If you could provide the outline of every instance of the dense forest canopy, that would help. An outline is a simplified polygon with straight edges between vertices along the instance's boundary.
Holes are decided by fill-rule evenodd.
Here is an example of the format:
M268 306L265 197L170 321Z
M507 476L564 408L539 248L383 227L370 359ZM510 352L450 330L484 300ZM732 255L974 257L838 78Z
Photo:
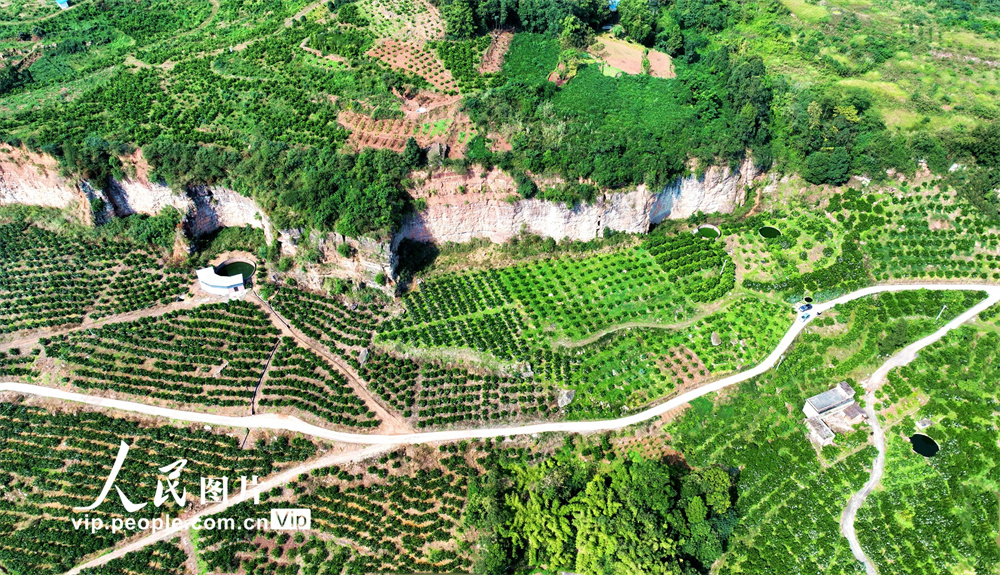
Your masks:
M997 0L897 0L874 9L729 0L622 0L614 9L601 0L435 0L443 20L443 39L427 43L461 87L462 107L479 131L465 142L456 166L496 165L514 174L520 195L574 202L594 198L593 187L539 191L529 174L551 174L613 188L645 183L656 187L691 169L751 160L760 168L796 172L813 184L844 184L852 174L885 179L887 169L912 174L923 161L931 171L945 175L955 163L971 168L953 177L979 208L996 215L995 176L978 168L995 166L996 70L983 60L1000 38ZM0 108L0 139L58 157L66 171L99 183L128 173L130 155L140 147L158 174L173 185L224 182L260 201L280 226L307 226L355 235L391 232L409 208L407 174L425 161L421 152L354 151L344 146L351 132L337 118L346 109L380 120L401 117L398 96L431 89L455 94L434 84L439 74L394 67L368 54L396 31L377 26L378 13L367 0L329 2L310 11L305 2L221 0L218 7L190 0L148 3L140 10L125 0L94 0L31 22L0 18ZM673 78L608 73L588 55L600 44L602 31L671 56ZM476 71L490 32L508 25L518 31L499 73ZM503 152L486 134L504 135L513 149ZM317 66L304 46L335 62Z
M691 470L662 461L645 459L637 454L602 463L608 443L584 448L582 455L568 445L552 457L534 465L503 461L470 484L465 523L480 531L480 555L476 572L500 574L542 569L548 572L566 571L595 574L662 573L690 575L707 572L710 565L720 557L739 518L733 504L734 478L728 470L719 467Z

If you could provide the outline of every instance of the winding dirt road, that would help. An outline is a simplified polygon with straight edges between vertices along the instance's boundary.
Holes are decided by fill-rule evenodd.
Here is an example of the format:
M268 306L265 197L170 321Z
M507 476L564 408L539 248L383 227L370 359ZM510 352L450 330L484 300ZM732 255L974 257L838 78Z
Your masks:
M885 434L878 421L875 409L875 392L885 383L888 373L894 369L907 365L915 359L920 350L940 340L949 332L975 317L980 313L1000 300L996 292L991 292L989 297L961 314L933 333L909 345L888 360L863 383L865 390L865 410L873 432L873 443L878 451L869 479L860 490L851 497L841 517L840 526L842 535L848 539L852 552L856 559L864 564L867 575L878 575L874 565L868 558L858 541L854 525L857 513L868 496L879 483L884 472L885 458Z
M259 489L264 490L287 481L307 470L366 457L399 445L556 432L586 433L619 429L649 420L700 397L761 375L778 363L783 355L809 323L797 318L769 356L755 367L694 389L633 415L612 420L544 423L514 427L480 428L431 432L373 435L339 432L322 428L293 417L271 414L260 414L242 417L225 416L156 407L135 402L89 396L30 384L0 383L0 391L33 395L183 421L222 426L290 431L338 442L367 445L371 447L347 454L323 458L292 468L261 483ZM815 305L810 313L815 316L839 304L879 293L920 290L958 290L987 292L987 298L949 322L936 332L905 348L875 372L866 385L869 418L876 433L876 447L880 450L871 477L862 490L852 498L842 517L841 527L856 557L865 563L869 573L876 573L860 546L854 532L854 519L857 510L880 479L884 465L884 440L872 407L874 390L880 386L891 369L909 363L919 350L939 340L948 332L1000 301L1000 285L910 284L868 287L851 293L831 301ZM220 512L243 500L235 497L229 503L210 507L191 516L179 527L142 538L99 558L73 569L69 574L78 573L82 568L96 566L152 543L166 539L191 526L198 518ZM256 490L247 490L248 497Z
M554 422L511 427L479 428L399 434L366 434L334 431L305 422L295 417L276 414L261 414L239 417L179 410L147 405L137 402L90 396L31 384L13 383L0 383L0 390L32 395L189 422L232 427L283 430L343 443L370 445L398 445L501 437L552 432L587 433L620 429L652 419L698 398L763 374L777 363L808 323L797 318L780 342L768 357L759 364L747 370L701 386L630 416L609 420ZM880 293L923 289L945 291L952 290L983 291L989 294L985 300L950 322L935 334L918 342L927 345L934 336L940 337L950 329L990 306L1000 301L1000 285L983 285L916 284L906 285L873 286L856 291L831 301L815 305L811 313L814 317L838 304ZM900 353L900 357L909 350L911 346Z

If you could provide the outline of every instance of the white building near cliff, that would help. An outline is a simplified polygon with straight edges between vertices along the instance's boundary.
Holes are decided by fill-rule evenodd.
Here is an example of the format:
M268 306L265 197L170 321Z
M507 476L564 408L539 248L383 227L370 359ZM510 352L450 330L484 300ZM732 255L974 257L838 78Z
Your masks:
M221 276L216 273L214 267L208 267L197 270L197 275L201 289L206 292L214 295L229 296L240 294L245 291L245 280L242 274L238 274L233 276Z

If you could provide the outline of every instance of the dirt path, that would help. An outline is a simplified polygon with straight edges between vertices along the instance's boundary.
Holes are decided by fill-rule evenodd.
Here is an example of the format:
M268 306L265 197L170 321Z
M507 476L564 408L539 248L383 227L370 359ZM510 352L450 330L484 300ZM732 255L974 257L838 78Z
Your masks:
M852 552L856 559L864 564L867 575L877 575L877 571L863 550L857 537L854 525L857 513L869 495L879 483L884 472L885 460L885 438L884 431L878 421L875 406L875 393L885 382L888 374L891 370L907 365L915 359L920 350L938 341L949 332L970 320L1000 300L1000 293L993 289L988 298L964 312L930 335L909 345L887 361L863 384L866 392L864 397L866 413L873 432L873 443L878 451L869 479L860 490L852 496L842 514L840 522L841 533L848 539Z
M196 513L177 527L138 539L108 554L72 569L67 575L75 575L84 568L96 566L153 543L171 538L180 531L190 528L199 518L218 513L261 492L286 483L306 471L380 454L403 444L415 444L555 432L585 433L620 429L658 417L697 398L763 374L774 366L809 323L796 320L770 355L755 367L686 392L670 400L630 416L613 420L547 423L505 428L484 428L390 435L369 435L339 432L311 425L296 418L273 414L261 414L243 417L233 417L163 408L132 402L91 396L36 385L0 382L0 390L39 396L183 421L239 428L285 430L339 442L371 445L367 448L347 454L331 455L290 469L269 479L224 503ZM1000 285L900 284L864 288L828 302L814 305L816 315L839 304L879 293L925 289L944 290L985 291L988 297L951 321L934 333L905 348L874 373L866 385L870 420L876 432L879 455L868 483L848 504L841 522L842 531L849 540L856 557L864 562L869 573L876 573L859 545L854 530L854 519L857 510L880 479L884 463L884 439L873 410L873 394L890 370L913 360L919 350L939 340L947 333L1000 301Z
M576 348L585 346L595 342L608 334L633 328L643 328L677 330L685 328L710 315L727 308L739 297L723 302L717 302L709 305L702 309L694 316L684 321L671 323L662 323L647 321L637 321L618 324L601 330L579 340L570 340L565 338L555 341L552 345L567 348Z
M120 558L130 552L138 550L155 543L171 539L181 533L190 529L203 518L218 514L238 504L251 500L255 494L265 494L272 488L286 485L302 474L313 470L357 461L378 456L391 450L394 446L374 446L343 454L331 454L291 468L260 482L257 486L248 489L244 492L230 497L228 501L207 508L185 518L180 524L146 536L137 538L111 552L77 566L67 572L66 575L75 575L86 569L101 566L114 559Z
M307 348L334 365L346 378L353 393L360 397L383 423L377 428L379 432L392 434L405 433L411 433L415 430L404 420L391 410L369 391L353 368L345 363L338 357L329 352L325 346L308 337L294 327L272 308L270 304L259 296L255 291L251 291L250 299L255 299L271 320L273 325L279 329L283 335L294 339Z
M256 386L250 402L250 412L253 416L256 412L256 406L258 399L260 390L267 376L274 357L281 344L281 340L279 339L272 349L267 359L263 370Z
M133 321L141 318L161 316L174 311L194 309L204 304L218 302L218 298L205 295L187 296L184 301L176 301L166 305L160 304L139 310L108 316L98 319L94 319L88 314L80 324L68 327L37 330L6 341L0 340L0 351L16 347L24 350L38 345L39 339L57 336L102 326L111 323Z
M588 433L622 429L658 417L695 399L753 378L766 372L778 363L784 353L809 323L796 320L770 355L758 365L739 373L703 385L633 415L616 419L589 421L569 421L542 423L510 427L492 427L398 434L365 434L336 431L320 427L290 416L275 414L259 414L250 416L236 417L158 407L135 402L99 397L36 385L16 383L0 383L0 390L33 395L183 421L239 428L255 428L287 431L343 443L377 445L417 444L445 441L493 438L554 432L573 433ZM944 333L1000 300L1000 285L972 285L920 284L876 286L859 290L831 301L814 305L815 312L823 312L841 303L884 292L912 291L920 289L939 290L985 291L989 295L986 299L947 324L941 330L903 350L898 357L903 358L908 353L915 354L916 350L939 339Z

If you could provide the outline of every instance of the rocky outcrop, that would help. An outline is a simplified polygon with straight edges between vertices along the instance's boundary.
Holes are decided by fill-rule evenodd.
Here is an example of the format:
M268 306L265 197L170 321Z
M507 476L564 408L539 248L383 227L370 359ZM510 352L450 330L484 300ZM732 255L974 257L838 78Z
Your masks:
M238 227L249 226L262 229L268 244L274 240L274 231L268 217L256 204L253 199L241 195L237 192L228 188L220 187L193 186L188 189L188 198L193 202L194 210L188 212L192 225L193 235L201 235L226 227Z
M200 236L224 227L240 227L249 225L263 230L268 242L273 240L274 234L268 218L252 199L224 187L193 186L180 193L159 182L149 181L144 163L139 156L135 176L118 180L112 179L104 190L94 189L86 182L76 182L60 176L57 161L52 157L35 153L25 149L0 146L0 204L23 204L59 208L66 208L96 197L105 201L109 216L124 217L135 214L156 215L169 205L186 215L187 231L191 236Z
M378 285L373 281L378 274L384 274L387 279L395 277L398 261L396 250L397 245L384 240L369 238L350 238L335 232L323 233L314 230L306 238L300 229L279 230L278 238L281 244L282 255L304 260L302 250L315 250L316 263L325 264L323 273L316 275L315 282L318 288L326 277L338 277L380 288L389 295L395 287L389 284ZM345 243L350 248L345 256L341 254L337 247Z
M558 239L589 240L602 234L605 228L634 233L647 232L649 222L646 215L651 204L651 196L644 188L627 193L609 194L590 204L581 204L570 208L563 204L534 199L511 201L495 197L465 199L456 197L456 204L432 204L425 210L405 220L398 237L422 241L445 242L464 242L476 237L484 237L496 242L505 242L523 231Z
M120 181L111 178L107 187L104 191L113 208L115 216L124 217L135 214L141 214L154 215L159 213L166 207L170 206L183 213L189 213L193 206L193 202L185 195L174 191L166 185L156 182L150 182L144 178L127 178Z
M557 239L588 240L602 235L606 229L634 233L645 233L651 225L670 219L686 219L696 212L713 213L730 213L745 201L748 188L759 174L750 161L734 171L728 167L710 167L703 175L680 178L657 193L652 193L642 184L632 191L604 194L593 203L573 206L534 199L517 199L509 180L492 174L468 175L462 184L439 185L432 179L414 194L426 203L426 208L406 220L397 236L422 241L445 242L464 242L476 237L484 237L496 242L504 242L524 231ZM441 179L454 179L453 175L446 174Z
M668 219L686 219L697 212L708 213L732 213L736 206L742 205L746 199L746 192L759 174L752 161L748 158L736 171L726 167L711 166L699 177L693 176L679 179L667 186L656 196L649 213L649 223L656 224Z
M59 175L58 162L52 157L9 146L0 145L0 205L15 204L33 205L57 208L66 208L73 204L87 199L86 194L73 182Z

